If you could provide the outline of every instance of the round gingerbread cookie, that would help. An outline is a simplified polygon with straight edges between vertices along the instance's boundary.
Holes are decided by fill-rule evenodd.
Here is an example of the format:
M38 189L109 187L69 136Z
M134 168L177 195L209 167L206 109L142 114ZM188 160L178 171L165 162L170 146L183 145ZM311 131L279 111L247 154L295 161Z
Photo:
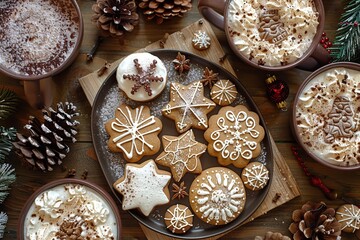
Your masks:
M224 106L229 105L236 99L238 92L236 86L229 80L218 80L211 89L210 96L211 100L215 102L217 104L221 106Z
M212 156L217 157L218 163L223 166L226 166L232 164L238 168L243 168L248 164L250 160L258 156L261 152L261 146L260 144L265 135L264 129L259 123L259 116L254 112L250 111L243 105L239 105L235 106L226 106L221 108L218 114L211 116L209 120L209 128L204 132L204 137L208 143L208 153Z
M168 208L165 214L164 218L166 227L173 233L180 234L182 234L188 231L193 225L193 216L194 216L188 207L179 203Z
M262 163L258 162L251 162L242 170L241 177L246 188L247 188L254 191L262 189L266 186L269 180L269 172L268 170Z
M194 48L201 51L204 50L208 49L211 45L211 39L208 34L204 31L200 31L200 30L196 32L195 32L192 40L192 44Z
M122 60L117 69L116 78L120 89L123 90L128 97L133 100L142 102L151 100L158 96L164 89L166 85L167 77L167 70L163 62L157 57L149 53L135 53L129 55Z
M356 232L355 231L360 229L360 209L356 206L352 204L344 204L337 209L335 217L341 225L341 230L345 232L352 233Z
M230 223L240 215L244 208L246 200L246 195L243 183L239 175L230 169L222 167L215 167L204 170L198 177L196 177L191 186L189 192L189 197L190 205L195 215L203 221L213 225L222 225Z

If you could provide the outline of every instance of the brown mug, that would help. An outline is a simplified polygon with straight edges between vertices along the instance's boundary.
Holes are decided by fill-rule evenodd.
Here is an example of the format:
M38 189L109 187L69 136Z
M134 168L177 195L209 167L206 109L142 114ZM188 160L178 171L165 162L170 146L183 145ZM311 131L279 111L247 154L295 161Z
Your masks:
M232 34L229 29L229 4L236 0L199 0L198 4L198 8L200 12L205 18L207 20L217 27L225 31L227 40L234 54L247 63L254 67L269 71L279 71L289 69L294 67L298 67L305 70L314 70L319 67L328 63L330 58L328 52L319 42L322 36L325 19L325 14L322 0L313 0L317 13L318 11L318 23L316 32L311 42L311 45L304 52L302 56L294 61L276 66L270 66L258 62L252 61L249 57L244 55L236 46L232 39ZM277 20L281 21L281 16L277 16Z
M25 96L30 106L34 108L39 109L50 106L53 99L53 84L52 77L67 68L75 59L79 52L84 30L81 12L76 0L67 1L67 0L37 2L25 1L14 1L6 0L3 4L5 11L0 11L0 33L2 40L0 38L0 71L15 80L19 80L23 82ZM43 8L49 11L41 11Z

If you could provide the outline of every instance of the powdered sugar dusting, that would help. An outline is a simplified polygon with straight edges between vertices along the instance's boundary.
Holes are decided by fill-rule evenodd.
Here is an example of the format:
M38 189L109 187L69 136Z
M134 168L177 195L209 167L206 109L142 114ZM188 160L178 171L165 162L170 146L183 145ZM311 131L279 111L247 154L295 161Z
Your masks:
M49 72L57 68L64 63L74 49L75 44L78 38L79 24L79 20L75 8L70 1L42 0L6 0L1 2L0 9L0 64L16 73L27 75L41 75Z

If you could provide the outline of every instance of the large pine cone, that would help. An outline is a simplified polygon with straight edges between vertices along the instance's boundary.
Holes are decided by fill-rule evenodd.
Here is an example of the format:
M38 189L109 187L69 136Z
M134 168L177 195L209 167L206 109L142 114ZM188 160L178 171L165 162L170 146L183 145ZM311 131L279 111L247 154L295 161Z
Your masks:
M144 15L146 16L147 20L151 20L155 19L155 20L157 24L161 24L162 23L164 19L169 19L176 16L178 17L182 17L184 13L188 12L192 7L191 0L137 0L139 1L138 5L142 10Z
M18 141L13 143L17 153L25 159L25 163L35 169L39 169L45 172L53 170L53 166L61 164L66 155L69 151L69 148L66 144L66 142L76 142L75 136L77 133L75 127L80 123L72 118L79 115L76 111L76 107L71 103L64 103L57 103L57 109L50 108L42 111L44 119L43 124L37 117L30 116L29 122L23 127L29 131L30 135L27 137L17 132L17 137Z
M137 7L134 0L97 0L97 2L91 7L95 14L92 17L92 21L96 22L97 26L105 35L109 35L113 37L117 37L119 38L123 37L126 32L131 32L134 28L139 22L139 16L136 12Z
M293 240L303 240L307 239L318 240L336 240L341 234L341 226L338 222L335 217L335 210L332 208L327 208L326 204L322 202L316 203L307 202L307 203L303 205L301 209L295 210L292 215L293 222L289 227L290 232L293 234Z

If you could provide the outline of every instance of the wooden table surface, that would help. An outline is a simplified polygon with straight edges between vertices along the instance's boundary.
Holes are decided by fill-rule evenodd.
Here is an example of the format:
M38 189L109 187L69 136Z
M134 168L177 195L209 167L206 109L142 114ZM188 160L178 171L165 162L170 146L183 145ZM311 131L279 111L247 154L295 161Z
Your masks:
M78 0L85 24L84 38L79 56L70 71L69 68L54 78L56 90L54 102L65 101L71 101L77 106L81 114L78 119L81 123L79 127L78 141L70 146L71 150L64 163L68 169L76 169L76 178L81 178L82 173L87 169L88 173L87 180L94 182L111 192L96 158L93 147L90 128L91 107L78 81L79 78L99 68L101 61L96 59L103 59L112 62L150 44L162 38L165 33L173 33L202 18L197 9L197 0L193 1L193 9L182 18L166 21L160 26L142 19L139 26L131 33L127 34L123 45L116 39L110 38L104 39L96 54L95 62L87 64L85 60L86 53L90 50L98 35L98 31L90 19L92 14L91 6L95 2L91 0ZM268 231L278 232L291 237L288 227L291 222L292 211L300 207L307 201L324 201L330 206L336 208L345 202L341 199L330 201L324 196L320 190L310 185L308 179L299 166L291 151L291 147L295 142L290 130L290 117L291 111L280 111L266 96L264 81L267 73L253 68L240 61L231 52L224 33L218 29L214 30L240 80L246 88L258 106L277 145L296 179L301 191L301 196L275 209L226 235L220 239L252 239L257 235L263 235ZM7 159L16 169L17 180L11 187L10 194L4 203L0 206L0 210L7 212L9 218L4 239L16 239L18 218L23 205L29 196L41 186L53 180L65 177L67 173L58 168L51 173L44 173L37 171L32 171L22 166L20 159L13 151ZM327 186L336 190L339 196L360 200L360 171L348 173L330 169L321 165L306 157L306 165L311 173L320 177ZM326 16L325 30L330 39L334 38L336 28L343 9L343 1L333 0L324 1ZM20 132L26 133L22 128L27 122L29 115L42 116L41 111L30 108L24 100L13 117L5 122L0 122L0 125L8 127L13 126ZM277 77L287 81L290 88L290 94L286 102L291 106L298 87L311 72L296 69L276 73ZM146 239L137 221L125 211L121 211L123 226L122 236L124 240L139 239ZM22 85L16 80L0 74L0 85L15 91L23 100L24 96ZM343 240L356 239L353 234L343 234Z

